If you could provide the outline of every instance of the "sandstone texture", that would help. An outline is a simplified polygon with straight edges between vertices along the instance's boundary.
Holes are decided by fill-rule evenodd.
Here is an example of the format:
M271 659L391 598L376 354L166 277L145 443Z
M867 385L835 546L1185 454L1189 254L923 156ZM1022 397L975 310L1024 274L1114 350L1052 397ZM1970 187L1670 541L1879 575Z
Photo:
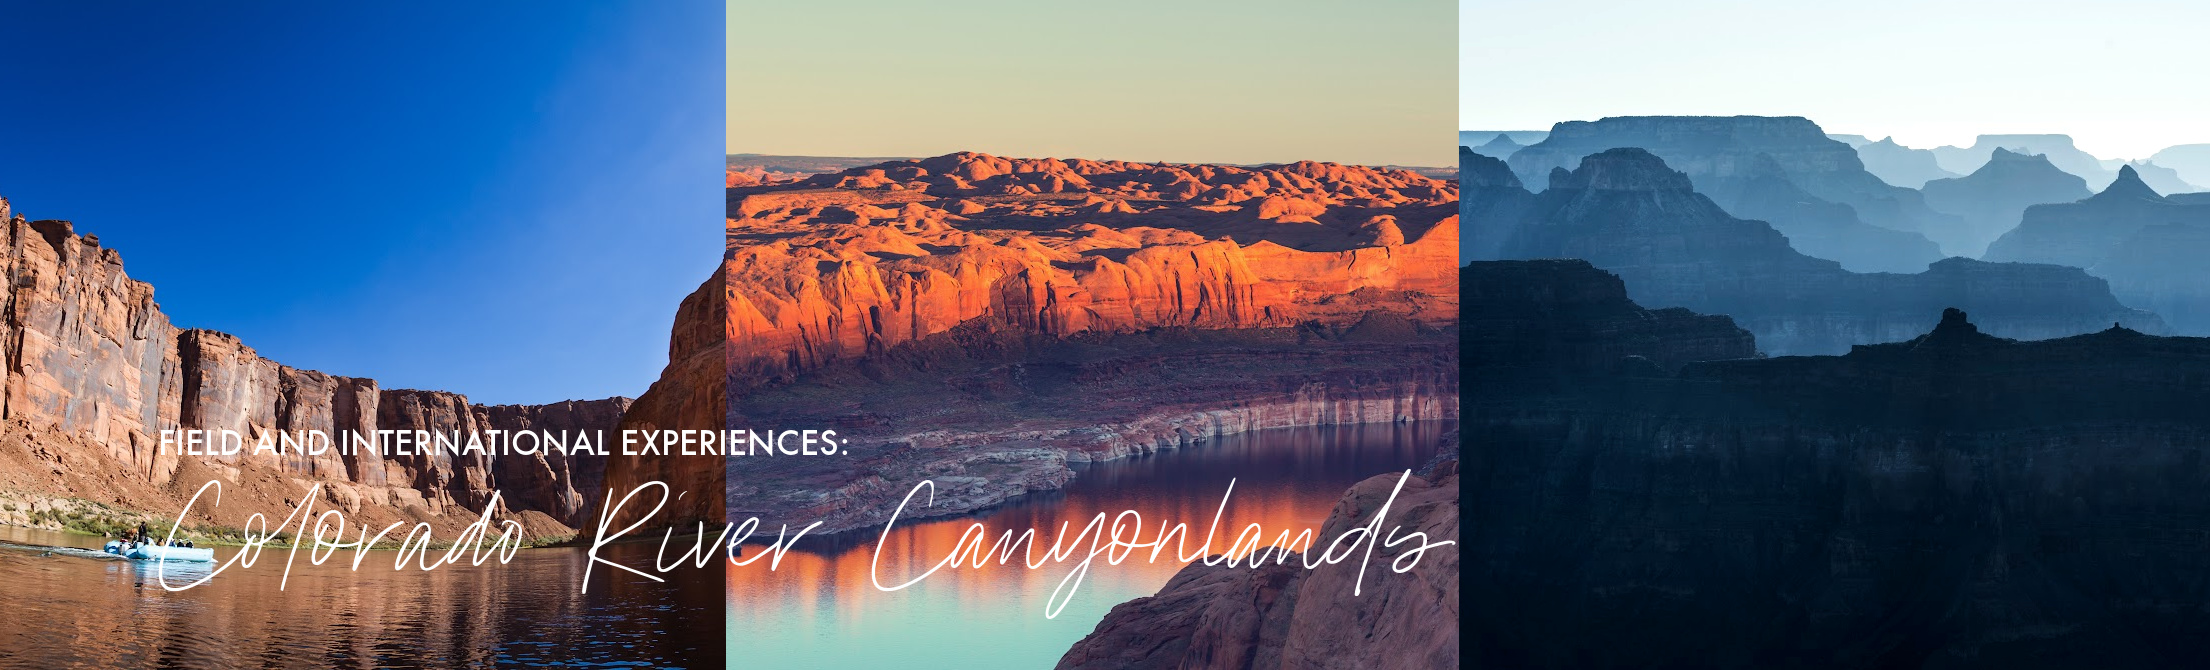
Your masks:
M1274 427L1455 417L1455 360L1450 333L1457 316L1455 184L1407 171L1308 162L1254 167L1013 158L963 153L854 168L781 185L729 189L727 277L729 426L759 430L834 428L854 441L852 453L841 458L733 457L728 461L729 510L771 523L823 521L828 532L880 522L914 482L934 477L941 488L931 514L958 514L1066 483L1073 463L1196 444L1221 434Z
M1376 548L1356 596L1352 589L1361 569L1356 559L1308 570L1294 556L1288 565L1267 564L1257 568L1191 563L1155 595L1116 605L1089 635L1072 647L1056 667L1063 669L1309 669L1394 668L1411 669L1459 667L1459 553L1454 545L1430 549L1407 572L1397 573L1384 564L1412 545ZM1322 546L1351 529L1371 524L1385 502L1390 505L1381 527L1384 538L1395 527L1427 534L1427 542L1456 541L1459 535L1460 493L1455 460L1446 460L1407 480L1394 501L1389 500L1400 475L1380 475L1361 482L1345 493L1318 533Z
M522 517L533 533L557 537L583 525L588 500L602 488L606 469L601 459L547 454L493 458L434 455L397 456L285 453L186 457L157 449L162 429L237 430L249 444L266 435L303 431L452 430L604 430L610 440L630 405L628 398L570 401L538 406L483 406L452 392L381 388L376 381L295 368L266 359L228 333L175 327L153 299L153 286L127 277L119 253L60 220L25 220L0 199L0 269L12 279L0 341L5 385L0 400L0 492L34 499L77 500L172 516L206 480L225 481L222 508L187 521L236 526L250 512L286 513L313 484L323 484L324 509L338 508L368 521L419 520L454 528L472 521L496 490L503 493L501 514Z
M671 332L668 364L658 378L619 419L622 431L716 430L722 427L728 398L724 375L728 360L725 308L728 286L724 273L718 270L680 303ZM626 456L616 453L606 457L604 490L617 498L652 480L667 484L671 498L655 519L661 525L695 528L698 521L718 525L725 517L722 501L724 461L720 456L671 454ZM620 529L652 510L642 494L637 502L608 518L610 527ZM595 513L607 505L604 491L589 506Z

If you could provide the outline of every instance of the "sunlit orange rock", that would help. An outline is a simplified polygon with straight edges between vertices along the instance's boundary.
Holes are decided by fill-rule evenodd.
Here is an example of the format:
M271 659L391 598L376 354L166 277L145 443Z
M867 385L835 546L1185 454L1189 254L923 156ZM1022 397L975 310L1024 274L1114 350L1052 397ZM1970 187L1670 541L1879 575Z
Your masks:
M968 324L1061 336L1084 332L1132 332L1155 327L1264 328L1311 322L1342 325L1378 309L1433 324L1455 320L1456 184L1405 171L1311 162L1255 167L1014 158L959 153L848 169L795 182L730 188L728 271L729 375L736 388L876 352Z

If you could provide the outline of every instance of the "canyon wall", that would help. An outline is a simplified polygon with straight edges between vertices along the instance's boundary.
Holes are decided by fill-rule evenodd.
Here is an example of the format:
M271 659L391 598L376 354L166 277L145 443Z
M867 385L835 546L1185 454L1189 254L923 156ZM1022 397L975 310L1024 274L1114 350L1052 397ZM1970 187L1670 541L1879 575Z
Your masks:
M1918 191L1889 185L1865 169L1856 149L1827 137L1815 123L1801 117L1731 117L1619 117L1558 123L1545 140L1514 153L1508 164L1525 184L1544 184L1554 170L1572 170L1587 156L1621 148L1637 148L1659 157L1690 179L1696 191L1706 195L1735 217L1765 221L1785 235L1797 250L1859 272L1912 272L1944 256L1944 250L1929 240L1960 224L1956 218L1929 209Z
M2199 667L2210 658L2196 641L2210 629L2210 595L2197 584L2210 565L2200 522L2210 511L2199 491L2210 484L2204 378L2210 377L2210 340L2151 336L2121 328L2047 341L2021 342L1982 334L1965 312L1946 310L1933 328L1910 341L1857 347L1844 356L1692 361L1664 374L1605 364L1623 351L1643 358L1702 348L1708 333L1623 332L1601 325L1622 313L1522 300L1523 308L1489 317L1519 323L1515 357L1469 355L1463 429L1469 446L1459 469L1467 503L1462 533L1469 660L1480 667L2014 667ZM1529 294L1586 294L1593 281L1576 268L1505 267L1513 281L1556 287ZM1588 346L1547 347L1539 341L1587 339Z
M729 189L730 377L744 386L863 356L977 321L999 328L1059 336L1088 331L1126 332L1158 327L1251 328L1286 326L1310 320L1349 324L1371 309L1388 309L1433 322L1454 319L1455 305L1448 302L1456 254L1455 185L1408 172L1316 163L1249 168L1045 159L1010 159L978 154L957 154L822 174L793 184Z
M1912 274L1850 272L1834 262L1808 256L1789 246L1789 239L1762 221L1735 218L1696 190L1689 177L1641 149L1615 149L1588 156L1573 171L1554 170L1548 188L1526 205L1488 210L1493 217L1467 223L1497 231L1482 234L1496 253L1478 260L1578 258L1622 277L1635 302L1654 307L1681 307L1707 314L1724 314L1755 335L1762 350L1771 355L1839 354L1856 345L1904 340L1930 329L1944 307L1960 307L1980 316L1981 326L1998 335L2021 339L2044 339L2098 331L2116 322L2149 333L2166 333L2167 326L2157 315L2121 304L2105 281L2074 267L2026 263L1990 263L1955 257L1935 262ZM1478 197L1485 202L1524 202L1523 189L1491 180ZM1495 173L1493 158L1462 154L1466 164L1490 163L1483 173Z
M262 437L311 430L373 432L379 430L601 430L609 441L631 402L624 397L536 406L482 406L452 392L380 388L376 381L294 368L269 360L227 333L175 327L153 299L153 287L126 276L118 251L100 246L96 237L76 235L67 221L23 219L0 200L5 250L0 267L12 281L4 309L5 386L0 405L9 444L36 450L46 443L69 443L100 452L100 462L129 474L112 480L135 491L50 490L46 493L98 498L110 494L142 500L159 497L154 490L197 489L206 475L235 484L268 481L275 499L289 499L320 482L330 503L352 512L374 507L434 518L469 519L500 490L505 513L536 512L570 528L582 525L586 497L597 493L605 477L603 460L588 456L454 456L444 453L382 457L370 450L348 455L335 448L314 456L296 448L277 455L250 449ZM162 430L236 430L248 447L233 456L185 456L158 448ZM60 472L33 487L68 489ZM179 480L188 465L196 480Z
M726 305L730 296L725 270L715 272L680 303L671 331L668 364L658 378L619 419L622 431L721 430L728 411L728 392L724 375L728 365ZM618 499L647 482L658 481L668 485L671 499L654 519L669 526L685 526L701 521L716 525L724 521L724 458L717 456L654 455L625 456L617 453L606 458L603 489L588 503L590 523L597 524L609 492ZM646 495L640 494L638 501L607 518L610 528L621 529L652 510Z
M1960 217L1963 225L1935 233L1936 241L1957 255L1978 258L1986 252L1988 244L2019 225L2024 211L2032 205L2074 202L2091 196L2085 181L2054 166L2046 156L2015 153L1998 148L1981 168L1968 176L1928 181L1922 188L1926 202L1934 209Z
M1306 162L1252 167L1011 158L965 153L847 169L792 182L728 189L728 424L735 429L836 429L850 450L837 458L740 455L727 460L728 513L774 524L823 522L822 533L850 530L882 522L908 488L925 478L940 485L928 515L959 514L1067 483L1069 465L1203 443L1222 434L1288 426L1449 419L1456 417L1457 185L1401 170Z
M2161 195L2145 182L2134 166L2122 166L2118 176L2104 191L2076 202L2038 205L2026 208L2018 225L1991 244L1986 257L1990 260L2062 264L2085 268L2089 274L2108 280L2114 293L2128 304L2158 312L2182 335L2210 335L2210 267L2200 261L2210 250L2210 203L2193 197Z

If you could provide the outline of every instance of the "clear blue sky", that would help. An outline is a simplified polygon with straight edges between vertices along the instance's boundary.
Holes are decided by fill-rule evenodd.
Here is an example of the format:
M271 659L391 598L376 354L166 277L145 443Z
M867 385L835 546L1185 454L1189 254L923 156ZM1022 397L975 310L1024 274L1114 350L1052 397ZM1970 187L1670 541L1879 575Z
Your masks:
M28 217L67 219L121 253L131 276L154 283L157 299L177 325L233 332L264 355L288 365L380 380L383 386L459 390L478 402L521 403L640 394L664 366L671 318L678 301L711 273L722 251L722 6L718 1L654 2L149 3L125 6L9 3L0 31L0 192Z
M2210 95L2199 79L2210 62L2210 4L2192 0L1869 0L1841 3L1795 0L1461 0L1460 130L1547 129L1552 121L1659 114L1808 116L1829 132L1888 136L1908 146L1968 145L1981 133L2065 133L2100 158L2142 158L2172 144L2210 142L2210 124L2202 123Z

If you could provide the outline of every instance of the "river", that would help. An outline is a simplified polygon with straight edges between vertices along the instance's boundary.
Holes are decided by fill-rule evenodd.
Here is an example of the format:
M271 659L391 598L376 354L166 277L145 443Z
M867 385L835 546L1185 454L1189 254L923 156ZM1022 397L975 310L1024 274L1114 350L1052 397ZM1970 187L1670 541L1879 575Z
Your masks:
M303 548L283 589L285 549L269 548L252 568L230 567L203 585L170 593L155 578L156 563L97 557L103 538L0 526L0 569L0 668L208 667L470 667L564 665L713 668L722 666L719 586L724 578L720 569L678 569L664 585L602 566L593 571L589 593L578 593L587 554L578 548L524 549L508 565L446 565L431 571L394 571L395 551L372 551L357 573L351 569L351 551L341 551L321 566L311 565ZM659 546L655 543L612 545L600 554L631 565L649 566ZM179 587L205 575L213 566L169 563L167 579ZM217 548L218 565L239 550ZM23 547L78 547L89 551L27 549Z

